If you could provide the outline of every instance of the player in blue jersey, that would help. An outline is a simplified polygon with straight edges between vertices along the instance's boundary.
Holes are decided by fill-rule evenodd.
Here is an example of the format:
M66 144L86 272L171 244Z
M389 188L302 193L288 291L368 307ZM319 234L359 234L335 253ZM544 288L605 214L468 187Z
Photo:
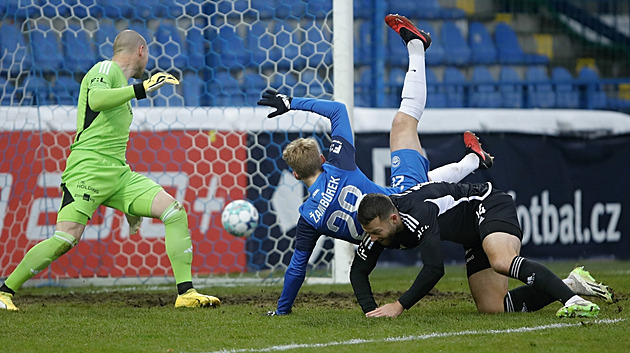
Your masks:
M478 168L490 168L494 159L482 149L476 136L469 131L463 135L468 154L459 162L447 165L429 172L429 162L421 153L422 149L417 132L418 123L423 113L426 101L425 50L432 44L429 34L419 30L404 17L396 16L396 21L387 24L400 34L409 51L409 68L404 81L401 106L393 120L390 135L390 145L392 165L391 187L387 188L374 183L359 170L355 162L355 149L352 130L345 105L338 102L315 99L289 97L268 89L257 104L277 108L267 116L271 118L293 110L311 111L330 119L332 140L327 160L321 153L315 140L300 138L290 143L283 152L283 158L292 169L294 176L308 187L309 197L300 208L295 243L295 250L284 278L284 286L276 311L270 311L268 315L281 315L290 313L297 294L305 278L307 265L318 238L323 234L358 245L365 234L356 217L359 202L364 195L370 193L394 194L419 183L433 180L457 182Z

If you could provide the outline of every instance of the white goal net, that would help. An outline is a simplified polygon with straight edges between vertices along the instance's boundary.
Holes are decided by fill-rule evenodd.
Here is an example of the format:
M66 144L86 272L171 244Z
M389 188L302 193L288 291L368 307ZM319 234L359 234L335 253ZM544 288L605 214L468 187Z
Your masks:
M329 142L327 120L312 114L290 114L274 119L265 118L270 109L255 107L262 91L271 87L291 96L329 98L348 97L346 103L352 104L352 49L343 63L333 51L333 1L251 0L223 1L182 0L50 0L46 1L8 1L0 7L0 89L2 93L0 155L0 279L9 275L30 247L53 234L60 197L60 178L76 128L76 101L80 80L88 69L98 61L111 58L113 41L118 32L129 27L141 33L149 43L150 57L146 75L165 70L181 80L179 87L164 87L145 100L134 102L134 120L127 157L132 169L150 177L186 206L195 252L192 270L198 282L206 278L211 282L242 280L281 279L292 255L297 209L307 192L303 185L294 179L281 157L283 146L298 136L316 136L325 152ZM130 235L122 213L101 206L88 224L81 243L38 275L33 283L49 282L154 283L170 282L172 274L164 246L164 226L157 220L145 220L138 234ZM220 213L224 205L237 198L250 200L261 214L259 228L247 239L233 237L221 228ZM332 279L333 240L322 237L310 261L310 276ZM347 72L345 93L333 87L333 61ZM352 21L350 17L348 29L351 43Z

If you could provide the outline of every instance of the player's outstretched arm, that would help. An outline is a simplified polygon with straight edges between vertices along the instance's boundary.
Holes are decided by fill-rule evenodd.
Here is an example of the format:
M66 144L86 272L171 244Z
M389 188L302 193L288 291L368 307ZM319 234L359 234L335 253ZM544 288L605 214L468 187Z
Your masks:
M118 88L107 88L90 90L88 100L90 108L94 111L98 112L114 108L134 98L141 99L146 98L146 93L151 92L159 88L165 84L171 84L176 85L180 83L175 77L167 73L159 73L154 75L150 78L140 83L130 86Z

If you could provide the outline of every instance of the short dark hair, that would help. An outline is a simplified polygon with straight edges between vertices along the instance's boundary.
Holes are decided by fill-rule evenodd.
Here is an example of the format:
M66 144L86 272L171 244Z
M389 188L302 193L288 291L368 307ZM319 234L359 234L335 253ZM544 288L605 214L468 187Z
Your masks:
M396 208L389 197L385 195L376 193L371 193L364 196L359 206L357 216L359 223L364 226L370 223L370 222L378 217L381 219L386 219L390 215L396 211Z

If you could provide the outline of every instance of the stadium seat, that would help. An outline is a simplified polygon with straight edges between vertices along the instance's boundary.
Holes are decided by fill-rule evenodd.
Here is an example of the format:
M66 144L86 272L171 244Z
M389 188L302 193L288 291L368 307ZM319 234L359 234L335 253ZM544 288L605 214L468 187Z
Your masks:
M427 94L426 108L445 108L448 106L447 102L447 98L442 85L436 75L431 69L427 69L426 72Z
M52 87L52 96L51 102L62 105L76 105L80 89L80 84L73 78L69 76L64 75L58 77L55 81Z
M51 87L49 81L39 76L28 76L24 83L25 89L25 94L22 100L22 105L46 105L51 104L50 95L51 91ZM51 103L56 105L56 102Z
M243 106L245 102L245 94L241 91L239 82L227 71L215 71L214 78L208 81L207 88L215 97L216 106Z
M96 0L96 4L100 7L104 17L111 18L125 18L130 19L136 17L136 11L135 4L128 0Z
M167 70L173 68L184 69L186 66L188 61L185 55L185 47L182 35L177 27L171 24L165 23L161 23L157 29L155 35L155 41L153 44L157 59L157 65L160 70Z
M586 109L603 109L607 107L607 98L602 86L599 82L600 80L599 76L596 71L591 68L587 67L583 67L579 72L579 80L583 85L587 104L586 105Z
M374 105L372 97L372 86L373 88L372 79L372 73L369 67L361 71L359 82L355 86L355 106L366 107L370 107Z
M539 66L528 66L526 70L527 96L527 108L554 108L556 99L552 86L545 67Z
M392 68L390 71L387 79L384 97L385 99L384 106L394 108L400 106L401 98L401 93L406 73L405 69L397 68Z
M249 73L244 76L243 85L245 91L246 97L246 105L256 106L257 102L261 97L262 92L267 88L267 80L259 74L255 73Z
M448 21L442 22L440 37L442 41L445 53L445 63L448 65L454 65L461 66L466 65L470 62L471 50L466 41L454 22Z
M72 72L86 72L97 62L95 50L90 39L89 33L84 29L77 25L72 24L62 32L61 40L64 57L64 68Z
M499 108L501 105L501 96L497 89L496 81L486 66L476 66L473 68L471 81L472 85L470 95L470 106L476 108Z
M4 72L8 71L14 74L18 73L23 70L25 70L31 66L31 56L29 53L28 46L18 25L14 24L3 24L0 33L0 55L1 59L0 64L0 72Z
M479 22L471 22L469 25L468 42L471 52L471 64L495 64L497 60L497 51L492 38L485 25Z
M113 44L116 37L119 31L112 25L114 24L103 22L98 23L98 28L94 32L93 36L96 47L96 53L100 56L99 60L108 60L112 58L113 54Z
M446 67L444 72L444 76L443 80L444 84L444 90L446 95L447 101L447 107L452 108L460 108L465 106L466 80L462 72L458 69L454 67Z
M358 30L358 38L355 39L354 43L355 51L354 60L355 64L359 65L363 65L371 63L373 58L372 57L373 55L371 50L374 44L372 37L372 28L373 30L372 22L365 20L359 25Z
M194 25L186 30L186 42L185 49L187 60L188 69L193 70L197 70L206 65L206 53L209 51L206 47L208 43L204 35L204 29Z
M30 47L34 58L33 65L35 69L47 72L55 71L61 68L63 64L63 57L59 40L56 36L55 32L47 25L42 23L38 23L31 33L31 38Z
M463 10L456 8L451 8L441 7L439 0L408 1L388 0L387 12L392 13L396 13L403 14L407 17L419 18L428 20L443 19L449 20L450 19L461 19L465 17L465 13Z
M418 21L417 27L427 32L431 35L432 39L432 43L425 55L425 59L426 65L430 66L441 65L444 63L445 54L445 50L439 35L438 33L429 22L423 21ZM405 52L405 58L407 55ZM399 40L400 43L400 37Z
M498 59L501 64L524 64L531 65L548 64L549 60L545 55L529 54L524 52L513 29L507 24L502 22L496 25L494 35L496 47L498 51Z
M17 99L14 97L15 89L14 85L8 81L3 77L0 77L0 105L5 106L11 105L13 101L17 102Z
M555 67L552 71L552 79L556 95L556 106L559 108L568 108L575 109L579 108L579 91L573 81L573 78L569 71L563 67Z
M154 93L152 101L154 106L167 107L179 107L184 106L184 99L181 95L177 93L177 87L173 85L164 85L155 93Z
M188 72L184 74L182 82L181 81L184 104L186 106L192 106L194 107L204 105L201 98L202 92L202 88L204 84L203 80L199 76L196 72Z
M501 106L504 108L523 108L523 86L522 81L514 67L504 66L501 69L499 79L499 91L501 95Z

